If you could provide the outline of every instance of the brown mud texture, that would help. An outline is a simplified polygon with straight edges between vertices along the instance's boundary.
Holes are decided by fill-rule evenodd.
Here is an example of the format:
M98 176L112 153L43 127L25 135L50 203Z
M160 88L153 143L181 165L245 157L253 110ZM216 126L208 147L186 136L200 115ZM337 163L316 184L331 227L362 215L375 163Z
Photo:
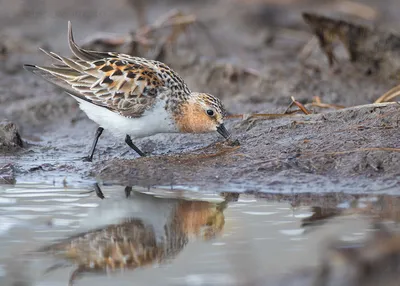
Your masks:
M48 0L0 1L0 119L9 122L0 126L0 167L6 171L7 181L14 181L11 177L60 179L71 183L90 178L132 185L179 185L207 187L222 191L236 189L244 191L280 190L335 191L360 191L395 190L400 172L399 133L400 106L395 102L374 104L375 100L396 85L400 59L400 39L394 31L400 30L400 21L397 16L400 6L398 1L364 1L360 3L348 1L275 0L165 1L53 1ZM231 115L226 124L241 146L230 146L216 134L161 134L133 142L152 156L140 158L122 142L117 141L106 131L101 138L92 163L82 162L81 157L87 155L97 126L86 117L73 99L55 87L25 71L21 66L25 63L38 64L49 63L49 59L39 51L40 47L69 56L67 41L67 20L72 20L77 43L94 49L119 51L161 60L177 71L193 90L211 93L221 98ZM307 108L310 114L296 112L288 115L266 116L261 114L283 114L293 98ZM4 126L13 129L5 132Z

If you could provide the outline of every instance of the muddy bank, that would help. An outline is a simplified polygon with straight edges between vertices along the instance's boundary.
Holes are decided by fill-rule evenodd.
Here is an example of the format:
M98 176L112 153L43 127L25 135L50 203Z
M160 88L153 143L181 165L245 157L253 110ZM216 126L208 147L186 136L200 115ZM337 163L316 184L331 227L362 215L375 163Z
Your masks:
M96 127L79 109L75 101L56 88L24 71L21 64L49 62L38 50L39 46L69 56L66 43L66 21L71 19L75 28L77 43L84 43L97 34L112 36L127 35L139 26L133 7L121 0L112 5L105 1L88 1L77 14L74 1L67 5L58 1L39 1L32 11L19 4L2 3L4 24L1 32L0 115L18 125L25 145L3 157L21 180L40 178L47 180L65 180L70 183L94 179L134 185L171 185L208 186L216 189L235 188L248 191L268 189L280 190L371 191L396 189L399 173L398 132L399 108L397 104L368 105L396 84L396 80L383 78L367 72L365 68L350 63L346 54L340 47L336 53L341 68L339 72L330 70L324 53L316 46L308 58L299 57L313 33L300 17L303 10L316 10L320 12L340 11L334 0L321 5L312 1L295 1L289 5L277 4L273 1L246 3L242 1L211 3L173 1L163 2L150 2L146 7L147 22L152 22L172 8L195 14L212 35L208 38L200 29L190 29L191 37L181 39L162 55L162 60L173 67L187 82L191 89L213 93L222 99L231 114L256 113L282 113L289 103L291 96L304 103L310 103L314 96L319 96L322 102L349 107L338 111L314 108L322 114L304 115L268 120L250 118L246 120L230 119L227 124L241 144L237 149L223 144L217 134L185 135L163 134L134 141L145 151L154 155L147 158L137 158L123 142L116 142L106 131L101 139L93 163L83 163L80 158L86 155L90 147ZM397 28L400 23L392 12L400 7L396 1L387 2L384 6L377 0L364 3L379 12L369 22ZM11 21L7 14L19 17L24 21Z
M19 133L18 127L13 123L5 120L0 122L0 153L9 153L14 151L19 148L23 147L23 142Z
M293 170L293 175L301 173L306 181L308 176L323 175L335 178L352 177L379 177L394 178L399 175L400 154L392 141L398 132L399 104L370 105L317 115L299 115L288 118L269 120L256 119L238 122L232 122L228 125L242 145L238 148L225 146L221 143L213 144L207 148L184 153L180 155L167 155L129 160L114 159L106 163L96 164L95 171L104 179L135 184L146 183L150 185L180 183L198 185L205 185L209 184L227 186L231 183L246 183L267 186L275 183L270 178L283 171L289 178ZM382 147L390 147L387 149L378 149ZM180 145L180 141L172 144ZM155 144L158 148L163 144Z

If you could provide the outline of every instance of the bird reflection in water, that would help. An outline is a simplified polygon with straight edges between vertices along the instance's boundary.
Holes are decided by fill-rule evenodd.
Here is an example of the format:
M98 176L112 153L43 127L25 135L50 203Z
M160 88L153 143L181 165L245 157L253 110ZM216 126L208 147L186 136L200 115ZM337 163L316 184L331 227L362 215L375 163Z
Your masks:
M230 195L224 197L224 201L217 203L203 201L189 200L181 198L161 198L150 195L132 191L132 187L125 187L125 198L116 202L106 200L88 216L87 223L92 226L92 220L100 221L108 219L118 213L117 218L103 226L75 235L41 249L41 251L45 251L72 262L76 267L70 278L69 285L73 285L75 280L87 273L107 273L122 269L127 269L131 270L149 265L165 263L175 258L183 249L189 240L199 238L205 240L212 239L221 233L225 223L223 212L227 206L228 202L235 199ZM96 185L96 194L103 193ZM54 266L46 272L50 272L60 266Z

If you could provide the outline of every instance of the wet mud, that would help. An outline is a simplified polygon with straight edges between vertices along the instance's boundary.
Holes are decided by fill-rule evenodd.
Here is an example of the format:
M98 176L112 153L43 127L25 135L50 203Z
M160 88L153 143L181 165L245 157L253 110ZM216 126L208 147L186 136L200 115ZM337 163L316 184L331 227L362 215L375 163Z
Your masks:
M339 46L335 47L340 69L335 70L330 67L323 51L316 45L309 56L304 57L304 50L314 33L302 18L303 10L336 17L344 8L353 20L393 29L400 28L400 22L393 11L400 8L396 1L387 1L384 5L377 1L365 1L365 5L377 13L364 18L354 16L354 10L340 6L334 1L291 1L283 3L276 1L221 1L217 3L198 1L149 1L144 8L145 19L139 19L130 1L120 0L112 4L105 1L68 2L58 1L0 1L0 32L0 117L14 123L22 139L6 150L2 146L0 167L8 181L40 178L51 181L64 181L71 184L86 180L94 180L141 186L178 185L205 187L221 191L233 190L255 192L268 190L281 191L344 191L348 192L397 191L400 166L398 137L400 106L396 103L371 104L381 95L397 84L395 79L376 74L367 66L350 62L345 50ZM69 54L66 39L67 19L72 21L78 43L87 43L95 37L119 37L133 33L143 22L150 23L174 8L194 14L207 30L191 27L187 34L156 55L177 71L192 89L212 93L222 99L230 114L245 114L244 117L227 119L227 125L241 146L230 146L216 134L161 134L133 142L152 156L140 159L122 142L117 142L106 131L101 139L92 163L82 162L81 157L87 155L97 126L82 113L74 100L56 88L23 70L23 63L39 64L48 60L37 48L42 47L63 54ZM252 113L283 113L291 101L291 96L311 109L312 115L297 114L276 118L246 116ZM324 103L331 104L331 109L308 106L316 95ZM344 106L337 111L332 105Z

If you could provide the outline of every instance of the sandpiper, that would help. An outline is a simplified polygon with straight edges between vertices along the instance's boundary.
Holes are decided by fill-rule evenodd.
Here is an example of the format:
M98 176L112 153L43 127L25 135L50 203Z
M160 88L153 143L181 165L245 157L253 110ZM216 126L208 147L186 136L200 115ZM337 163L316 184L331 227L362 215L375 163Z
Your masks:
M23 65L25 68L61 88L78 101L81 109L86 113L88 117L99 125L89 155L85 157L85 161L92 161L97 142L104 129L108 130L114 134L116 138L124 139L127 144L141 156L146 156L131 140L149 136L159 133L202 133L216 131L228 140L230 135L224 125L224 119L226 112L220 100L212 95L205 93L192 92L178 74L162 62L111 52L100 52L88 50L79 47L74 41L71 23L68 21L68 39L69 47L75 57L71 58L64 57L52 52L41 50L56 61L52 66Z

